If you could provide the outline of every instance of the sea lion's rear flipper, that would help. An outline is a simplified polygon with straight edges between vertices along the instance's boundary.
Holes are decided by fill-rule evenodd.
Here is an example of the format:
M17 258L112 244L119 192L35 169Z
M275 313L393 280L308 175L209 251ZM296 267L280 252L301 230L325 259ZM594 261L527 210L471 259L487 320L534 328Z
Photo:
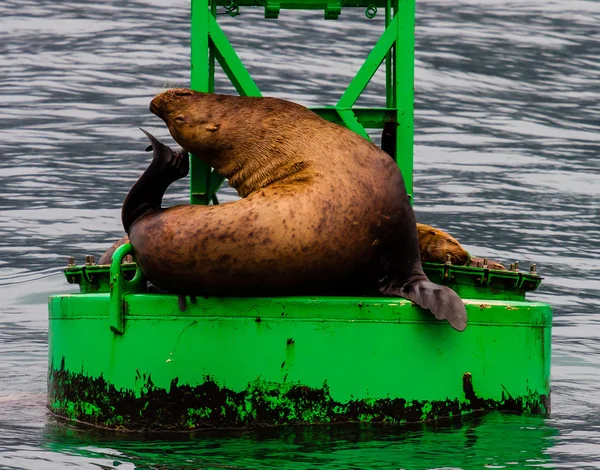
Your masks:
M464 304L458 295L450 288L433 283L424 277L420 277L409 281L398 288L392 284L386 287L382 287L380 291L383 295L392 296L399 296L405 298L414 302L423 308L430 310L438 320L446 319L455 330L462 331L466 328L467 322L467 316Z
M175 181L186 176L189 171L189 162L188 153L182 150L174 151L162 143L151 134L140 128L152 143L146 150L153 150L153 159L148 167L131 189L124 202L122 209L122 222L127 234L132 224L148 210L161 208L162 199L168 187Z

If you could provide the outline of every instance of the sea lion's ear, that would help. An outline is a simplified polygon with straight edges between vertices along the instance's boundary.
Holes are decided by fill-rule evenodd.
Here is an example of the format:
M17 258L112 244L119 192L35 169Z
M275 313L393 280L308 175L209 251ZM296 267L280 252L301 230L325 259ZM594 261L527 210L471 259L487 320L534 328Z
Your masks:
M219 128L219 124L212 123L208 123L205 128L206 130L210 132L214 132L218 130Z

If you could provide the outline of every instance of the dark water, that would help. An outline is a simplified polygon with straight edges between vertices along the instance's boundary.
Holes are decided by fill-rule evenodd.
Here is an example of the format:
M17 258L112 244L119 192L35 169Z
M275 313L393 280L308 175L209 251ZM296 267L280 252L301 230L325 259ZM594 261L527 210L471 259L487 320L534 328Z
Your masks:
M461 425L399 429L305 429L156 440L141 439L61 426L46 415L44 405L47 341L47 295L70 290L59 272L68 255L98 254L122 233L118 212L124 196L149 159L139 125L165 138L168 134L161 122L146 110L152 95L166 87L189 84L188 0L158 0L89 2L2 0L0 10L0 468L36 469L89 468L144 468L167 469L216 468L473 468L538 467L600 468L600 319L597 308L600 297L600 3L596 1L525 0L518 2L494 0L419 1L417 10L415 206L419 220L450 230L470 251L507 262L536 263L546 278L540 290L529 298L552 303L555 312L552 367L553 413L549 419L492 414ZM243 11L240 18L219 17L228 34L264 93L308 104L333 104L377 37L383 18L367 21L361 12L344 12L339 22L324 22L321 13L283 13L277 22L263 20L259 10ZM362 103L381 104L383 82L378 76ZM167 204L188 200L185 181L172 188ZM224 189L221 199L232 200L236 194ZM219 90L232 91L221 78Z

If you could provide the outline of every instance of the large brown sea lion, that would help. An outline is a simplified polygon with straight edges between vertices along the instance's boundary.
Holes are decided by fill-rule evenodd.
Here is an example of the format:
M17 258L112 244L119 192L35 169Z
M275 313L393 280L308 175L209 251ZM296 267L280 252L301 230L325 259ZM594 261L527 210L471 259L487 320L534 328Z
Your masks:
M185 89L173 89L159 95L150 103L150 110L165 121L173 138L187 151L198 156L227 178L243 199L216 206L185 205L162 209L159 204L168 184L183 174L181 155L154 141L154 160L132 189L123 207L122 218L138 263L149 281L160 289L179 294L209 294L235 296L318 295L353 295L375 293L404 297L431 311L439 319L447 319L456 330L464 330L467 320L464 304L453 290L429 281L422 270L415 219L398 166L385 152L348 129L326 121L303 106L273 98L254 98L200 93Z

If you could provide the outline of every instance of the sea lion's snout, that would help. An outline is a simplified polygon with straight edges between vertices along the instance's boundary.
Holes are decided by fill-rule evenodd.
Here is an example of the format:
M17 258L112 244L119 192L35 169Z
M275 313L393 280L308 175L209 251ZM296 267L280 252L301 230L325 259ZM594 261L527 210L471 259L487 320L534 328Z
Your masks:
M161 113L160 102L163 100L159 99L162 95L158 95L150 102L149 109L152 113L162 118Z
M192 90L183 88L179 88L175 89L170 89L157 95L151 102L149 108L151 112L164 120L167 113L171 112L174 108L181 106L182 102L186 100L195 93Z

